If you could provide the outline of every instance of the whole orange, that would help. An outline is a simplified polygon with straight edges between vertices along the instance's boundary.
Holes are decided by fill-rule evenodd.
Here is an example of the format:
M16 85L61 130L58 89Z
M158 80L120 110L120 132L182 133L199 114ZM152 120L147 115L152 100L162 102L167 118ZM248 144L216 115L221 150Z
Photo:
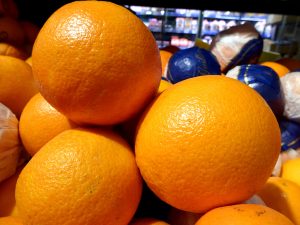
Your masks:
M253 204L241 204L237 205L232 205L213 209L201 217L195 225L221 225L219 224L226 225L257 225L295 225L287 217L280 213L266 206Z
M167 89L156 99L143 116L139 125L135 145L136 158L138 166L144 179L152 191L161 199L176 208L187 211L196 212L204 212L215 207L247 200L262 187L270 175L279 155L281 144L280 132L278 124L274 115L261 96L251 88L238 81L222 76L207 75L188 79L172 86Z
M13 57L7 56L0 56L0 102L7 106L19 118L20 115L27 102L31 99L30 98L38 92L37 87L32 75L31 67L24 61Z
M23 225L22 221L20 219L10 216L8 217L1 217L0 220L0 225Z
M267 206L285 215L286 216L297 225L300 225L300 186L286 179L279 177L270 177L262 189L258 193Z
M100 1L77 1L64 5L51 15L41 29L34 44L32 55L32 66L34 77L38 81L40 92L48 102L72 120L79 123L98 124L102 125L115 124L126 120L133 116L145 106L156 94L161 78L161 65L159 51L154 38L152 34L139 18L125 8L110 2Z
M277 73L279 77L282 77L291 71L285 66L277 62L269 61L267 61L260 64L271 68Z
M140 218L133 221L133 222L128 225L168 225L168 223L162 221L157 219L151 218Z
M109 130L99 129L71 129L63 132L58 135L41 148L38 153L34 155L22 171L17 182L16 189L16 204L19 215L26 225L112 225L124 225L129 223L133 216L136 210L141 197L142 181L137 167L135 161L133 152L121 137Z
M32 156L39 151L41 147L61 132L76 126L75 124L62 114L54 108L38 93L29 100L24 109L21 115L19 123L19 130L21 139L24 146L27 152Z

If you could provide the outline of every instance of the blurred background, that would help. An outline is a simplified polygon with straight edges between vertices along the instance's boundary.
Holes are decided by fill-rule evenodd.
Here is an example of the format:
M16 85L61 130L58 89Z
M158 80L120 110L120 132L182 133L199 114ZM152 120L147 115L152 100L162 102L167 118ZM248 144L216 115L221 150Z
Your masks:
M190 47L200 40L209 44L214 36L219 32L232 26L248 22L252 23L260 33L264 39L264 51L269 51L277 53L282 57L300 58L299 48L300 40L300 12L294 0L244 0L243 2L235 0L225 0L221 1L211 0L193 1L185 0L180 0L172 2L143 0L137 1L131 0L119 0L114 2L124 6L133 11L149 28L155 37L160 48L170 45L175 45L182 49ZM72 1L68 0L53 1L21 0L16 0L20 13L20 18L26 20L30 21L41 27L48 17L57 9L61 6Z

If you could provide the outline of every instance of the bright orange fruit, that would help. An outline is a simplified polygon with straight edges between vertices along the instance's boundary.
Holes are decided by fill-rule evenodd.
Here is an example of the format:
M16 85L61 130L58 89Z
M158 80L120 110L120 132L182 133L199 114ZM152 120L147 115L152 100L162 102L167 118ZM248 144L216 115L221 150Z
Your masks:
M290 221L287 217L280 213L266 206L259 205L253 204L241 204L239 205L232 205L213 209L201 217L195 225L221 225L219 224L226 225L252 225L256 224L263 225L296 225Z
M24 61L13 57L7 56L0 56L0 66L1 64L0 71L0 102L7 106L19 118L22 111L25 106L32 96L38 92L36 84L33 79L32 74L31 67Z
M134 154L126 142L121 137L109 130L104 129L72 129L64 131L55 137L40 149L38 153L34 155L22 171L18 179L16 189L16 204L20 218L27 224L38 225L94 225L98 224L113 225L121 225L128 224L131 220L136 210L141 197L142 185L142 181L137 167L135 161Z
M286 216L297 225L300 225L300 186L286 179L279 177L270 177L262 189L257 193L263 200L267 206L283 214Z
M1 217L0 220L0 225L23 225L22 221L20 219L10 216L8 217Z
M135 146L136 158L138 166L144 179L152 191L161 199L176 208L187 211L196 212L203 212L216 207L246 200L259 190L270 176L279 155L281 144L280 130L276 118L261 96L254 90L241 82L222 76L203 76L189 79L174 85L165 90L153 103L145 113L138 128Z
M128 119L133 116L145 106L156 94L161 77L161 65L159 51L154 38L152 34L139 18L125 8L110 2L100 1L76 1L63 6L51 15L40 31L34 45L32 55L32 67L34 76L39 84L40 91L47 101L73 121L81 123L106 125L119 123Z
M61 132L76 126L75 124L54 108L38 93L29 100L24 109L21 115L19 123L19 130L21 139L24 146L27 152L32 156L39 151L41 147Z

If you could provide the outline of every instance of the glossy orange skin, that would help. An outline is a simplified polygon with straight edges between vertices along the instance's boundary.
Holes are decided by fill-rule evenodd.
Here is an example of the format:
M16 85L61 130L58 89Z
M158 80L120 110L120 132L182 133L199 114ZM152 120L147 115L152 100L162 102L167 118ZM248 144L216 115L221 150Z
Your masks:
M48 225L100 225L104 224L109 225L119 225L128 224L132 218L136 210L141 197L142 185L142 181L132 151L126 142L116 134L109 130L103 129L72 129L62 132L46 144L42 148L37 154L35 154L22 171L17 182L16 191L16 204L19 215L26 225L35 225L39 224Z
M149 107L141 119L137 133L135 145L136 160L142 175L149 187L159 198L176 208L192 212L204 212L215 207L247 200L262 187L270 175L279 155L281 143L280 132L276 118L261 96L251 88L236 80L221 76L204 76L189 79L174 85L165 90Z
M232 205L213 209L201 217L199 221L194 225L219 225L221 220L222 225L252 225L256 224L267 225L296 225L290 221L287 217L280 213L268 207L260 205L252 204L241 204L239 205Z
M29 100L22 112L19 123L19 130L21 139L24 146L27 152L32 156L40 150L40 148L57 135L62 132L66 130L77 126L66 117L54 108L44 99L40 93L38 93Z
M39 90L48 102L72 120L82 124L112 125L126 120L132 117L146 105L156 95L161 76L161 65L159 51L154 38L152 34L139 18L123 7L110 2L100 1L77 1L65 5L52 14L41 29L35 42L32 53L32 62L33 74L39 85Z

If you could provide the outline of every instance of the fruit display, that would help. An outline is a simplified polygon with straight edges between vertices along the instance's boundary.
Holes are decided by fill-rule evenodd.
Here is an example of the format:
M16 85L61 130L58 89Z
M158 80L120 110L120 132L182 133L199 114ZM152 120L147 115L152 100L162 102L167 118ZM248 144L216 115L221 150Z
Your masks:
M172 45L160 48L150 30L134 12L121 5L107 1L71 1L56 8L40 27L24 18L14 0L0 0L0 225L221 225L251 225L255 224L290 225L300 225L300 133L299 62L295 59L282 59L258 61L262 53L263 39L251 24L233 26L220 32L209 46L196 41L193 47L182 49Z

